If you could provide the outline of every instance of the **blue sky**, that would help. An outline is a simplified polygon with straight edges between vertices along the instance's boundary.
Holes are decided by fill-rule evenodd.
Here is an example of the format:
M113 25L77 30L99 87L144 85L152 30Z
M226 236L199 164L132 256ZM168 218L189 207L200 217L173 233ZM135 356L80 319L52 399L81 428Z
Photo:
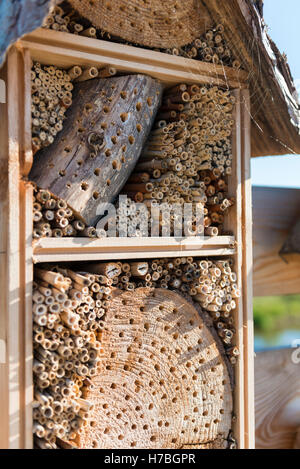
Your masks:
M269 27L269 33L281 52L286 52L290 68L300 95L300 53L299 49L300 45L300 0L265 0L264 3L264 15L265 21ZM254 185L281 187L291 187L300 188L300 155L298 156L272 157L252 159L252 181Z

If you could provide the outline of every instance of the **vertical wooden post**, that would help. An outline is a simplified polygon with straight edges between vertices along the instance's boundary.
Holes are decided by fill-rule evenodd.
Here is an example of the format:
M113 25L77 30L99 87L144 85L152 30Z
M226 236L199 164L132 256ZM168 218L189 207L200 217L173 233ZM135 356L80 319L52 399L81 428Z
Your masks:
M33 190L32 186L26 182L29 173L33 162L31 122L31 59L29 50L25 49L21 49L20 65L22 72L20 79L20 86L23 90L22 94L19 98L20 114L22 121L20 124L20 130L22 134L20 138L21 145L20 152L20 260L20 295L22 299L21 322L21 326L23 331L21 339L22 355L22 367L21 382L23 391L21 395L21 400L23 443L24 449L31 449L33 445L32 420L33 378L32 364L33 360L32 339L32 283L33 279L32 244L32 236L33 220L32 216Z
M8 152L7 103L7 94L6 92L5 103L0 103L0 139L1 143L0 148L0 242L0 289L1 293L0 298L0 403L1 401L0 410L0 449L4 449L8 447L9 431L8 402L9 395L8 388L8 336L7 331L8 323L7 292L8 294L7 283L7 241L8 231L7 227L8 221L8 162L7 158ZM5 65L0 71L0 79L4 81L7 89L7 66Z
M32 376L31 372L32 352L31 298L32 278L32 254L31 250L32 214L32 189L22 180L23 174L21 168L26 172L30 169L30 158L29 125L30 113L27 108L25 119L25 106L28 106L28 97L24 99L25 86L24 77L28 76L28 71L24 66L26 59L23 51L12 48L8 54L7 63L7 106L1 105L1 133L0 164L1 168L0 200L1 234L0 245L1 267L2 273L0 277L1 297L0 344L5 350L1 358L4 363L0 364L1 383L0 388L1 407L3 414L1 418L0 447L12 449L27 448L32 448L31 414L32 392ZM27 55L27 68L30 63ZM5 74L5 70L0 73Z
M242 288L243 292L244 332L244 364L245 386L245 444L247 449L253 449L255 446L255 417L254 394L254 342L253 319L253 264L252 241L252 195L251 172L251 127L250 96L248 90L241 90L241 120L242 126L241 130L242 138L242 178L243 182L242 186L243 214L242 223L243 245L242 274L243 284Z
M23 440L22 447L26 449L31 449L33 445L32 420L33 382L33 375L32 364L33 360L32 337L32 282L33 278L32 245L32 230L33 222L32 217L33 191L32 186L25 182L21 181L20 190L20 235L21 241L20 264L20 296L22 300L21 307L21 326L22 330L20 343L21 353L21 387L22 389L20 405L20 410L22 413L22 428Z
M9 79L7 84L8 96L8 208L8 220L7 267L6 271L8 303L7 308L8 358L8 379L9 401L8 409L9 415L9 449L21 448L21 430L20 397L21 393L20 384L21 363L20 346L21 329L20 328L20 296L19 285L20 273L20 245L19 222L20 217L19 196L20 164L19 166L20 144L20 122L21 116L19 115L20 77L21 72L19 52L13 47L8 55L8 75Z
M235 268L238 278L238 287L242 289L242 257L243 253L241 220L242 222L242 179L241 162L242 158L241 149L241 95L240 90L235 90L233 93L236 99L235 114L235 125L232 140L233 163L232 174L229 178L229 186L228 188L229 196L235 198L235 205L227 215L224 228L235 236L236 244L236 253L234 257L235 264ZM245 439L244 392L244 371L243 348L243 302L241 298L238 302L235 314L236 340L236 344L239 348L241 355L235 370L235 386L234 413L236 417L236 421L233 429L234 434L238 441L238 446L241 450L245 448Z

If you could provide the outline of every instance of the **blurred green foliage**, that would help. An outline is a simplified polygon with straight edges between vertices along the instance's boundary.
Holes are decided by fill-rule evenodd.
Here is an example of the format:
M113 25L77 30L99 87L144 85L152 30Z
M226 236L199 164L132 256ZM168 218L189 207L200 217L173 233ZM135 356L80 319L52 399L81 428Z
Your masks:
M300 327L300 295L288 295L290 296L268 297L254 298L254 302L253 306L254 312L254 322L256 330L261 332L268 333L276 331L283 328L296 327L294 328Z

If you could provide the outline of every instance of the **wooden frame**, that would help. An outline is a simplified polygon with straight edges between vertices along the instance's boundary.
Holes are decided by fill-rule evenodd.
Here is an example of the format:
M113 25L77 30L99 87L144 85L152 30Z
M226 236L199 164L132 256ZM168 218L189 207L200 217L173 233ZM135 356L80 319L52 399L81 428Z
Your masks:
M0 148L0 161L8 180L7 204L4 197L0 200L2 206L1 261L2 275L0 279L2 289L5 293L1 300L4 313L1 320L0 339L7 345L6 363L0 365L0 396L5 404L0 436L0 447L32 448L31 402L32 398L32 353L31 298L33 271L33 262L54 262L99 259L113 259L169 257L192 255L196 257L207 256L234 256L240 284L243 292L236 315L237 343L241 351L240 361L236 369L235 414L237 418L234 430L241 449L254 447L254 411L252 319L251 298L251 197L249 173L250 157L249 94L245 88L246 76L243 72L141 49L52 31L37 30L24 38L9 53L7 63L8 103L0 112L7 119L8 127L1 128L2 141L8 142L8 168L5 148ZM155 238L91 240L78 238L74 239L42 239L32 245L31 233L32 223L32 189L26 182L32 159L31 147L29 85L30 59L66 67L76 64L83 65L113 65L122 71L146 73L163 81L167 86L180 82L215 84L236 89L237 104L234 143L235 166L230 191L236 198L236 205L228 220L228 225L234 236L223 236L207 240L201 243L196 239ZM5 75L6 67L0 72Z

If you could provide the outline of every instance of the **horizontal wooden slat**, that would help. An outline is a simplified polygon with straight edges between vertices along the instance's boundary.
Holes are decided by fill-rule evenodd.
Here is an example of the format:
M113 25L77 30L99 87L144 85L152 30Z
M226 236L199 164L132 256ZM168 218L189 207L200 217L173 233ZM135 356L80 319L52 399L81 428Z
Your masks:
M296 189L268 188L257 187L253 187L253 226L254 230L253 234L254 256L254 296L270 296L300 293L300 255L295 254L287 256L285 260L279 256L279 252L290 231L299 218L300 214L300 190Z
M100 239L74 238L66 239L44 238L34 243L34 254L33 258L35 263L44 262L62 262L73 261L118 259L168 257L201 256L221 256L234 254L234 237L228 236L220 236L222 237L211 238L203 240L198 238L115 238Z
M245 86L248 76L246 72L219 65L212 64L144 49L70 34L43 29L39 29L24 37L19 43L21 47L29 49L32 59L45 64L53 64L65 68L75 65L86 66L92 65L99 66L111 65L123 72L145 73L162 81L167 85L181 82L211 84L234 88Z

